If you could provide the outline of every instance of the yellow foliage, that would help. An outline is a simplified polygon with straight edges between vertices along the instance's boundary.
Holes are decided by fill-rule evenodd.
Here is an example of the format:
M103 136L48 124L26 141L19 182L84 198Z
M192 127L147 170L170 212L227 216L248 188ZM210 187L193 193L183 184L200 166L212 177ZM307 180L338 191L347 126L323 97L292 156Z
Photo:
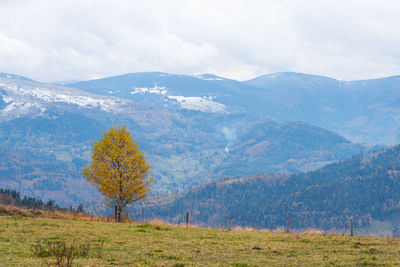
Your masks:
M144 153L139 150L139 146L124 125L116 128L111 128L103 133L103 138L99 141L95 141L91 153L91 160L89 165L84 167L83 174L91 184L97 188L103 195L108 200L115 203L118 207L118 218L120 221L122 209L127 205L135 201L146 197L146 193L150 188L151 183L154 181L154 177L149 178L151 167L145 160Z

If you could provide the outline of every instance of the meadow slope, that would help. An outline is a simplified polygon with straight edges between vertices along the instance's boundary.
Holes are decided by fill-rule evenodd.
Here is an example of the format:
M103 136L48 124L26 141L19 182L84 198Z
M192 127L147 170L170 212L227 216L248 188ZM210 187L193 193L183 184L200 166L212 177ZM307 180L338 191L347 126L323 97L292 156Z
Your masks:
M30 218L18 216L0 216L0 266L42 266L47 263L55 263L55 257L38 256L38 247L42 246L42 253L46 248L46 244L56 244L61 241L87 248L89 252L84 256L77 256L73 261L73 266L239 266L400 266L400 239L354 236L354 237L335 234L307 233L284 233L238 229L230 231L222 229L204 229L193 227L175 226L153 223L138 224L91 221L65 220L44 218Z

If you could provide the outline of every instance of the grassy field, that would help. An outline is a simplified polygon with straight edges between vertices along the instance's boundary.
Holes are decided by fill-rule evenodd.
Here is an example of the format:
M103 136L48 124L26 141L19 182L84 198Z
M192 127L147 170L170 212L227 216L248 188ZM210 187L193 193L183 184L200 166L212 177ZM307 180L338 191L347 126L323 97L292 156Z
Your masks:
M335 235L327 235L315 233L291 234L269 232L265 231L202 229L194 227L189 228L159 224L141 224L69 220L42 218L30 218L18 216L0 216L0 266L46 266L46 263L55 263L56 257L37 253L41 248L44 252L50 244L59 244L62 240L67 246L73 244L77 247L88 249L86 254L75 256L72 266L242 266L400 266L400 239Z

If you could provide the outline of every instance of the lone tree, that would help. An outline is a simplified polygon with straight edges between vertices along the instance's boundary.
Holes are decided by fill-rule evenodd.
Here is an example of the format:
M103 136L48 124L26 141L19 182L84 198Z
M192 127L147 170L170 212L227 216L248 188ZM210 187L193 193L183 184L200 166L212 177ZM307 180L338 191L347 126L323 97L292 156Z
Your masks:
M128 204L146 197L146 193L150 188L151 183L154 181L154 177L149 177L151 166L147 163L143 152L139 151L139 146L124 125L116 128L111 128L103 132L104 137L99 141L95 141L91 153L91 160L89 166L84 166L83 174L91 184L95 186L111 204L115 202L117 215L116 220L122 222L122 211Z

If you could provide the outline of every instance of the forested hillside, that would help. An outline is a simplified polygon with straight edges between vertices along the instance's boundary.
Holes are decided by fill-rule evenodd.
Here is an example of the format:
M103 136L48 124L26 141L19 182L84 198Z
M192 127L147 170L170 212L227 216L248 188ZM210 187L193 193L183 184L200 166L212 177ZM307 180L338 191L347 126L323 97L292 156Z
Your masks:
M72 163L65 163L46 153L40 153L39 151L31 152L27 150L16 150L10 147L0 146L0 157L2 160L0 163L0 188L6 188L13 189L20 192L28 197L34 197L45 201L54 200L62 206L68 206L72 205L76 207L80 203L84 203L89 199L99 199L100 196L84 180L80 178L80 172L76 165ZM81 163L75 162L79 165Z
M248 113L245 109L228 108L220 110L221 104L211 100L212 95L199 97L192 95L198 90L208 88L208 93L215 91L223 94L235 91L236 99L245 99L239 97L241 90L228 87L221 87L220 78L208 76L192 77L170 76L167 80L181 89L187 88L188 98L181 99L178 90L170 102L153 102L151 97L163 95L163 88L154 85L154 81L148 79L161 76L150 74L144 86L132 89L131 75L109 90L124 92L121 96L133 96L130 100L116 97L104 90L99 93L108 95L98 95L74 88L37 82L10 74L0 74L0 161L4 163L0 171L0 185L44 200L53 199L64 206L93 203L98 197L81 176L82 166L88 162L92 143L101 137L103 129L124 124L132 133L152 166L152 173L156 178L152 192L174 192L184 190L214 179L233 175L240 176L269 172L302 172L314 169L334 161L344 159L369 147L354 143L335 133L306 123L296 122L278 123L261 114ZM226 79L227 85L240 84ZM183 107L178 105L176 97L181 100ZM144 101L145 96L151 98L148 102Z
M302 174L284 175L258 175L240 178L215 181L183 193L168 204L160 206L150 205L145 208L147 212L175 223L183 222L186 211L190 212L192 222L214 226L227 225L229 214L234 225L251 226L258 228L274 228L286 225L287 216L290 216L291 226L295 228L317 228L328 229L335 228L344 229L352 215L356 227L367 226L374 220L390 221L398 224L400 217L400 146L395 146L390 148L373 153L364 155L360 154L346 160L331 164L315 171Z
M69 208L61 207L54 202L54 200L50 200L46 203L41 200L42 199L37 199L33 197L26 197L28 196L21 197L20 192L13 190L0 188L0 205L6 205L31 209L38 210L36 209L43 210L58 211L83 212L83 206L81 203L76 209L71 206Z

